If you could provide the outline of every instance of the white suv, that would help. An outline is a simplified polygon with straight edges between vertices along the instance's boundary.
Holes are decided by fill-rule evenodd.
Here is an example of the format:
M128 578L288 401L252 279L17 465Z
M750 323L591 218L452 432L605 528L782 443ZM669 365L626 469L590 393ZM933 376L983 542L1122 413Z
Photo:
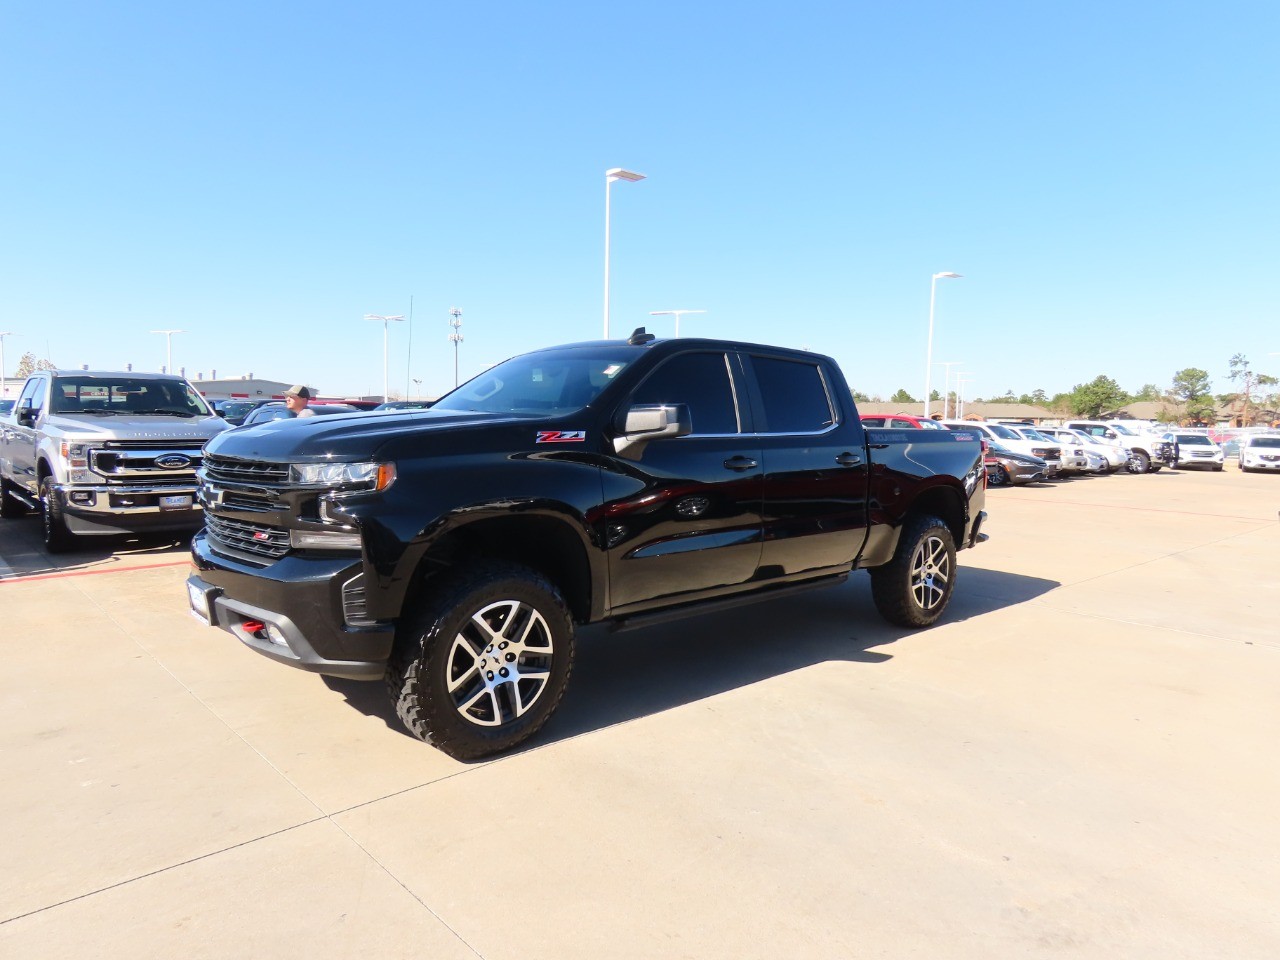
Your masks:
M1239 464L1241 471L1248 472L1253 470L1268 471L1280 471L1280 435L1253 434L1242 437L1239 443Z
M1175 443L1176 466L1180 468L1195 466L1209 467L1216 471L1222 471L1224 466L1224 453L1221 447L1206 435L1200 433L1175 432L1164 435Z
M1009 425L987 421L942 420L942 425L951 430L963 430L976 431L989 441L997 442L1018 453L1028 454L1046 460L1046 476L1051 478L1057 476L1062 470L1061 448L1059 444L1042 439L1032 440L1025 438Z

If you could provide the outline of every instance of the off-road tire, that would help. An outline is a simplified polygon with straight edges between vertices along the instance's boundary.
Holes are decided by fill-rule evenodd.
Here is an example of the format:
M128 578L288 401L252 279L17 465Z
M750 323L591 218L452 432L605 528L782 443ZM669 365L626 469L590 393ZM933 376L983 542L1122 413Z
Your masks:
M0 518L7 519L13 519L23 516L27 513L27 506L10 493L11 485L10 481L0 478Z
M571 674L574 656L574 624L559 590L542 575L524 566L505 562L489 562L459 569L432 586L414 611L403 618L384 679L399 718L413 735L458 760L474 760L509 750L538 732L559 705Z
M47 476L40 481L40 491L43 537L44 546L48 553L55 554L67 552L75 548L79 539L67 527L58 498L53 488L52 479Z
M897 626L915 629L931 626L942 616L954 591L957 570L955 545L950 528L937 516L917 515L908 519L902 531L895 554L888 564L870 569L873 599L878 611L885 620Z

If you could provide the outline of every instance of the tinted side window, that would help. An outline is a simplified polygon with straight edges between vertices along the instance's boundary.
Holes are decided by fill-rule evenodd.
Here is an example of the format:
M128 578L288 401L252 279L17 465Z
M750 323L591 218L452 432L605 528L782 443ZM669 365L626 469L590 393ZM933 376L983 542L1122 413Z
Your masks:
M752 357L752 364L761 393L766 421L762 431L772 433L805 433L820 432L835 423L833 413L821 371L817 365L809 362L760 357Z
M689 405L693 434L734 434L740 432L733 387L725 355L721 353L691 353L671 358L658 367L636 390L630 401L632 405L683 403Z
M36 379L29 382L24 388L19 398L18 405L29 400L33 417L38 417L44 405L44 379Z

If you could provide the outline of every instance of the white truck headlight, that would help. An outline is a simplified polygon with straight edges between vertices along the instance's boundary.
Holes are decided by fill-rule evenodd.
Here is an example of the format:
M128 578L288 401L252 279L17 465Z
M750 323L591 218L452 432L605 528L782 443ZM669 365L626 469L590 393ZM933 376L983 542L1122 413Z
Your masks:
M397 476L394 463L365 462L361 463L291 463L289 470L289 483L300 486L321 488L349 492L381 491L388 488Z

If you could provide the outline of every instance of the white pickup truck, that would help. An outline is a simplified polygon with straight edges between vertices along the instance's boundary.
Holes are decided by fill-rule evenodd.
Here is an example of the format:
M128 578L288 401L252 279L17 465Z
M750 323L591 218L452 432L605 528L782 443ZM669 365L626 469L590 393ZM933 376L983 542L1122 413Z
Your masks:
M190 384L181 376L127 372L39 371L27 379L12 411L0 417L0 518L11 519L34 509L42 514L44 543L51 553L75 548L81 537L128 532L194 530L203 524L203 515L196 497L196 475L205 441L228 428Z
M1129 455L1128 468L1131 473L1157 472L1164 466L1173 466L1176 461L1175 447L1141 421L1102 420L1070 420L1064 426L1115 444L1126 449Z

